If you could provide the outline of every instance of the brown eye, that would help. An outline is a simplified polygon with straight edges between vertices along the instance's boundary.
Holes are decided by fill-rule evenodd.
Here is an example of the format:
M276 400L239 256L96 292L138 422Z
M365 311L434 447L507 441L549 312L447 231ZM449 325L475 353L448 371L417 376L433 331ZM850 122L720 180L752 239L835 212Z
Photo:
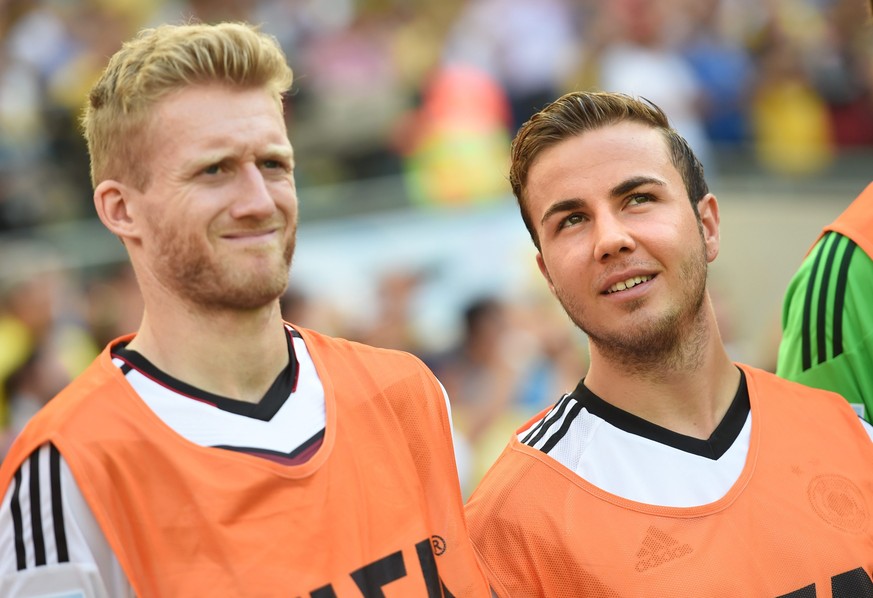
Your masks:
M583 215L576 213L577 214L572 214L563 219L560 224L560 228L574 225L584 221L585 217Z

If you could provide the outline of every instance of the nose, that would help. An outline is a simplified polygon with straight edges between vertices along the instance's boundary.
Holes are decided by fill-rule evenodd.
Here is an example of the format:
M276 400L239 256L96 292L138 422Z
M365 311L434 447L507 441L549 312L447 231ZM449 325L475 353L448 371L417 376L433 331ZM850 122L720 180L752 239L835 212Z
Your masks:
M238 184L235 190L235 199L230 211L232 218L256 218L261 219L270 217L277 209L276 203L263 174L255 163L246 163L238 172Z
M594 258L599 261L605 260L623 253L632 252L635 248L635 241L630 231L619 215L613 214L601 214L594 222Z

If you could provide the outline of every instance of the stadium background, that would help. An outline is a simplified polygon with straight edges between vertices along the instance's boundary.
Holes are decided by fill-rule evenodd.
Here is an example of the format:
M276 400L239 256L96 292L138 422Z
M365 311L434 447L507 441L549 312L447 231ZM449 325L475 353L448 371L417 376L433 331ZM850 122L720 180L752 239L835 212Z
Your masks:
M7 443L35 408L82 368L106 340L136 327L140 306L122 246L94 218L85 149L75 124L86 92L110 54L139 28L167 21L243 19L260 24L283 44L297 77L286 110L296 153L301 225L285 312L293 321L333 334L412 351L432 365L449 390L455 411L462 475L468 490L516 423L569 388L585 369L585 343L551 301L534 265L533 250L506 183L508 142L518 125L544 103L573 88L604 88L645 95L663 107L704 160L711 186L722 206L722 250L709 275L724 337L734 357L771 370L775 365L781 298L790 277L819 230L870 181L873 161L873 41L862 1L846 0L277 0L158 2L141 0L0 0L0 415Z

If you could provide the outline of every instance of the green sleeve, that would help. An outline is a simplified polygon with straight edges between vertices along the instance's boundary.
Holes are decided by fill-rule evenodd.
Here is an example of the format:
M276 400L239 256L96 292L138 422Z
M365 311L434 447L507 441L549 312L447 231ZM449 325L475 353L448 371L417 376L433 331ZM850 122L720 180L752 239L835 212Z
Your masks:
M804 261L790 283L784 300L782 320L783 335L779 350L777 372L778 376L810 386L831 390L843 395L869 422L873 413L873 261L852 241L839 233L829 232L816 245Z

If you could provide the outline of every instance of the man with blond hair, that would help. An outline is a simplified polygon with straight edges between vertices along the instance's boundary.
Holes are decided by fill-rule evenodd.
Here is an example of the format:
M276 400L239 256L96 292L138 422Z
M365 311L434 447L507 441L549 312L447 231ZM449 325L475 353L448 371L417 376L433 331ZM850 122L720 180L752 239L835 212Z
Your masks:
M554 101L523 125L513 142L510 181L537 251L536 261L546 282L573 322L590 337L590 366L575 389L522 426L467 503L469 529L495 592L503 598L600 597L873 597L873 443L863 423L839 395L788 382L756 368L732 362L724 349L707 289L707 268L719 253L719 205L705 182L700 163L657 106L617 93L574 92Z
M28 424L0 468L0 596L222 597L489 596L467 535L452 447L450 421L444 389L414 356L333 339L282 321L278 301L288 282L298 215L293 156L281 104L293 77L277 41L244 24L194 25L146 29L114 55L91 93L83 122L91 156L95 207L102 223L125 243L143 295L145 310L138 332L112 341L96 361Z

